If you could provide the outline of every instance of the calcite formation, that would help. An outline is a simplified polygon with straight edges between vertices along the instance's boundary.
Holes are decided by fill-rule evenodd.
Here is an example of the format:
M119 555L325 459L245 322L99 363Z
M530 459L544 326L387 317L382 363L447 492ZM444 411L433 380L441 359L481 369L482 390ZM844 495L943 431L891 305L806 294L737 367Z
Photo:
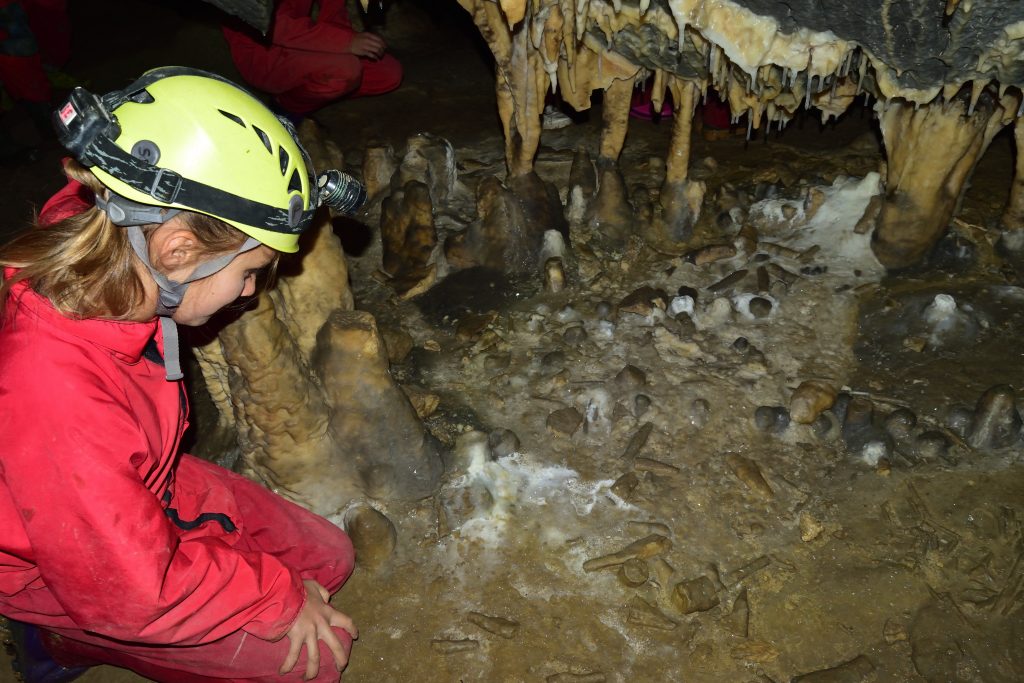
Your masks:
M1024 74L1024 4L1004 1L867 0L854 6L838 0L461 0L495 55L498 108L505 134L507 167L511 176L530 173L541 136L540 114L547 91L555 91L578 111L589 107L593 91L604 90L604 115L598 169L614 165L624 145L632 87L649 81L655 109L670 95L676 115L656 225L644 236L655 240L686 241L700 212L704 187L688 178L691 112L698 99L713 88L751 128L784 126L801 107L816 107L824 120L843 113L860 93L876 99L889 159L889 172L874 244L879 261L893 269L917 263L946 228L970 172L995 133L1021 115ZM1011 228L1021 228L1022 182L1018 176L1004 221Z
M276 287L260 296L255 308L224 327L216 338L194 349L223 428L237 432L243 472L290 499L322 515L337 515L355 502L376 499L418 499L435 491L442 469L439 447L423 426L405 393L390 376L387 351L371 314L354 310L345 258L340 241L333 232L329 214L324 209L302 241L302 262L282 262ZM337 150L317 139L311 124L299 132L317 168L339 167Z

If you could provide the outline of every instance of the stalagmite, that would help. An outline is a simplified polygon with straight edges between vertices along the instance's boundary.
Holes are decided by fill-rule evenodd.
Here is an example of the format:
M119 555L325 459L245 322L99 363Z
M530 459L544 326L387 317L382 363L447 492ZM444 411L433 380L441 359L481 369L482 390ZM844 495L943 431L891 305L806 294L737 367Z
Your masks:
M691 149L691 133L693 113L696 105L697 87L692 83L673 78L671 89L675 106L672 138L666 164L666 176L660 192L660 203L663 211L661 221L652 223L652 230L658 230L657 234L646 233L645 237L656 242L677 242L689 239L695 223L699 217L706 188L704 182L688 180L688 171Z
M1003 227L1009 230L1024 230L1024 124L1019 114L1014 124L1016 147L1016 162L1013 183L1011 187L1009 202L1001 220Z
M1016 100L1009 111L986 91L973 114L967 115L963 101L932 103L916 108L909 101L879 102L881 128L887 153L886 191L872 245L877 258L888 268L900 268L912 265L922 259L944 231L956 207L970 172L997 132L1010 121L1017 104Z
M324 324L353 307L341 246L325 213L306 243L302 267L284 268L276 291L260 296L257 306L223 328L218 337L194 350L210 393L219 412L220 423L235 428L242 462L241 471L294 501L323 515L334 515L352 502L370 496L417 497L435 488L441 470L439 454L405 397L388 375L386 356L369 314L347 313L358 317L365 332L356 350L335 331L325 334L320 328L338 329L337 323ZM376 405L366 400L367 388L379 387ZM366 353L377 348L379 355Z

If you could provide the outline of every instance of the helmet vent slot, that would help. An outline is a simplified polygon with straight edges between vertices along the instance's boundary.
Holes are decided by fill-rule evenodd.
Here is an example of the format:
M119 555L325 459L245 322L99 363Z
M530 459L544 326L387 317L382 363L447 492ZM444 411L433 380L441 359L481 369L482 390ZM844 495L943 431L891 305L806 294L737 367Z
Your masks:
M128 98L130 101L141 104L146 104L154 102L155 98L145 89L142 89L131 94Z
M218 110L222 115L231 120L240 126L245 127L245 122L238 116L223 110Z
M280 169L283 176L286 172L289 164L290 158L286 151L283 147L279 149L279 153Z
M295 169L292 174L287 188L289 192L296 191L301 192L301 181L298 169Z
M269 137L264 131L257 127L253 126L254 131L260 139L262 143L269 153L273 154L273 146Z

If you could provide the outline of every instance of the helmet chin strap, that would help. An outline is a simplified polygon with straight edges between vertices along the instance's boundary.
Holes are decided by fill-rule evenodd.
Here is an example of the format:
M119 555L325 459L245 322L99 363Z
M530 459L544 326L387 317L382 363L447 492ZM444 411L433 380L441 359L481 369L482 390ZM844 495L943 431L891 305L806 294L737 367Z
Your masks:
M180 210L164 209L138 204L111 192L109 199L96 196L96 206L107 213L113 223L127 228L128 238L134 252L144 265L157 285L159 293L156 312L160 319L161 332L163 337L165 373L168 380L178 380L184 378L181 369L177 328L172 316L181 303L190 284L214 274L226 267L235 257L260 245L260 241L250 237L235 251L202 263L183 281L179 282L168 278L153 266L149 258L147 240L140 225L162 223L177 214Z

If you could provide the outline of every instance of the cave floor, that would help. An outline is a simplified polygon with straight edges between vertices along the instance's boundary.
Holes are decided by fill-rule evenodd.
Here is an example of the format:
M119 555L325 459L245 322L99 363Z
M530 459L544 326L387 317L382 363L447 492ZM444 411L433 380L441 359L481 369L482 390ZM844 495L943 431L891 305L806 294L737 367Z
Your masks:
M345 681L777 681L862 659L813 681L1015 681L1024 678L1020 609L1024 546L1024 475L1020 445L993 451L970 448L946 423L951 408L972 406L992 384L1024 385L1019 338L1024 304L1015 269L1001 265L993 252L994 225L1007 195L1013 148L1004 134L981 161L954 231L931 270L883 277L865 257L866 238L846 249L832 248L810 218L780 219L772 209L799 205L809 188L827 188L847 233L859 216L841 212L843 195L880 166L881 156L869 108L859 107L825 129L809 117L766 139L695 140L692 173L709 184L708 198L745 192L763 200L758 228L763 240L791 247L759 262L737 258L699 266L636 243L614 254L595 245L572 256L566 290L546 294L542 276L515 280L481 271L453 274L420 297L402 301L379 276L379 246L345 223L355 304L374 313L381 327L403 327L416 346L392 374L441 398L427 425L453 452L443 488L435 498L415 504L378 503L400 532L396 553L378 570L360 566L334 602L361 627ZM315 117L355 171L368 142L385 140L400 150L408 136L425 131L452 141L464 185L504 172L491 69L456 11L405 6L385 34L406 66L406 83L391 95L329 106ZM759 406L788 406L793 389L806 379L823 379L873 401L880 418L900 407L914 412L921 430L942 431L954 444L932 459L901 443L879 464L852 456L834 429L823 435L795 423L773 434L754 424ZM79 72L103 91L142 68L174 60L232 73L209 12L181 16L169 3L136 3L138 16L174 27L177 38L159 49L137 44L134 65L98 50L82 59ZM570 127L544 135L537 173L564 190L575 147L596 149L600 117L595 110ZM684 331L655 309L600 316L599 303L617 304L644 285L674 294L683 285L700 291L692 328ZM800 275L789 287L773 289L767 317L750 314L743 288L707 289L730 273L770 261ZM670 131L664 122L633 121L621 164L630 186L651 177L651 156L664 156ZM60 151L51 148L29 169L0 171L7 195L38 203L60 184L52 169ZM521 441L517 453L490 463L474 457L471 432L510 429ZM936 294L951 294L971 319L951 331L927 326L924 310ZM583 564L652 535L664 536L627 565L587 571ZM142 680L103 666L79 679L88 682ZM587 418L574 432L550 414L574 406ZM699 610L685 613L674 589L685 581ZM713 242L717 223L711 208L697 232ZM27 206L4 203L6 225L23 219ZM822 249L807 261L790 257L814 242ZM470 208L451 206L442 233ZM78 22L104 27L102 11ZM594 236L582 230L573 243L589 246ZM631 472L637 477L631 490L620 478Z

